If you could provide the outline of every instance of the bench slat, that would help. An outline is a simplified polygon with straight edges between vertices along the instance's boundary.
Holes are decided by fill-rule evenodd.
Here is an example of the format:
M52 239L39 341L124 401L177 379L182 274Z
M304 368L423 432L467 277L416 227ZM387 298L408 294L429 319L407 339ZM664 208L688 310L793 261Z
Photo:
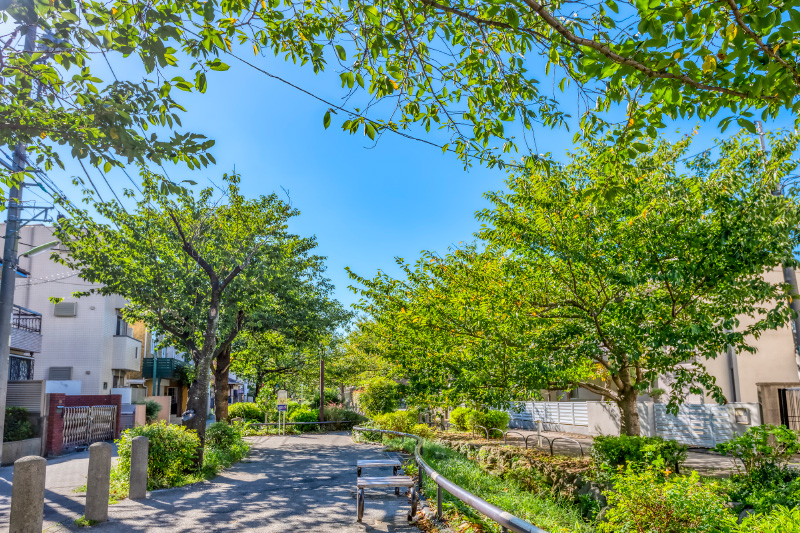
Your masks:
M385 459L381 460L361 460L357 461L357 467L383 466L397 466L399 467L403 465L400 461L393 459Z
M378 486L399 487L411 487L415 485L415 481L409 476L388 476L386 477L363 477L357 478L357 488L374 487Z

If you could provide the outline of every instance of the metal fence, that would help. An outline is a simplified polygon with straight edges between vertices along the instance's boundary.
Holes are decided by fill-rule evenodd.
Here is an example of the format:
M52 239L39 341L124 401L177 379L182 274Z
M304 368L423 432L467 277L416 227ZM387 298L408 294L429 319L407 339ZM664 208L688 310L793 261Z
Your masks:
M63 411L63 445L65 449L88 445L94 442L109 440L115 438L117 407L112 405L99 406L61 407Z
M504 533L510 531L517 533L549 533L507 512L464 489L436 472L433 468L426 463L422 457L423 447L423 440L416 435L399 432L361 427L355 426L353 431L372 432L395 435L416 440L417 443L414 452L415 459L419 470L419 486L422 487L423 474L428 475L437 487L437 515L441 520L442 512L442 491L444 490L479 512L491 520L499 524Z
M509 412L512 421L522 425L534 423L538 421L548 424L583 426L588 426L588 407L585 401L569 402L518 402Z

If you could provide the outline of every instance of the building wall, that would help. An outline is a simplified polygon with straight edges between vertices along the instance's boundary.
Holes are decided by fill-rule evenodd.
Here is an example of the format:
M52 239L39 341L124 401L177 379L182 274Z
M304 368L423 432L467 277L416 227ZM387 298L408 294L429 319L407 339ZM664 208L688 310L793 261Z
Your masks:
M33 257L21 259L20 266L31 273L30 278L17 280L15 303L42 313L42 351L35 356L34 379L47 380L50 367L73 367L72 379L82 381L81 391L83 395L108 394L113 384L112 373L117 309L125 306L126 300L120 296L92 295L76 298L71 293L100 287L88 283L79 278L76 272L54 262L50 258L52 253L66 253L63 246ZM21 230L19 253L54 240L52 228L40 225L28 225ZM67 302L77 302L77 314L73 317L55 317L54 306L49 300L52 296Z

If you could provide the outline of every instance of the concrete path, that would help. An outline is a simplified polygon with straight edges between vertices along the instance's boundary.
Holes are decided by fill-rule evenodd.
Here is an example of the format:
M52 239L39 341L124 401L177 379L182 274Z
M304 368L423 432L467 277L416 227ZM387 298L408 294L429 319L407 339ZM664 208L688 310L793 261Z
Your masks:
M189 531L323 532L348 533L374 532L419 531L405 519L410 507L408 495L395 496L393 489L374 489L367 492L364 521L360 525L356 520L355 489L356 473L355 464L358 459L377 459L388 456L381 447L354 443L346 432L337 434L258 437L250 440L252 447L248 458L210 481L186 487L149 492L146 500L136 501L126 500L110 507L110 522L93 527L92 531L107 532L156 531L160 533ZM52 531L76 530L71 521ZM390 469L376 470L375 475L391 474Z
M75 493L74 489L86 484L86 477L88 469L89 450L81 452L68 454L58 458L48 460L46 472L44 516L44 529L52 527L67 519L71 520L83 515L85 504L85 493ZM13 466L0 467L0 531L6 531L8 527L11 496L11 486L13 475ZM115 445L112 456L117 457Z

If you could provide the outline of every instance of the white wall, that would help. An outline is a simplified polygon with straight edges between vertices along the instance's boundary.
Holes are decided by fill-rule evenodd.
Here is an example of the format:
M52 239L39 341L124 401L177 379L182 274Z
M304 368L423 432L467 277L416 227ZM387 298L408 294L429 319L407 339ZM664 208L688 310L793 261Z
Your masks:
M50 260L51 252L46 252L33 257L21 259L20 266L31 273L29 279L17 279L15 303L42 313L42 352L35 355L35 366L34 379L47 380L50 366L73 367L72 379L82 383L82 394L109 394L112 386L112 366L116 320L116 309L124 306L126 302L123 297L94 295L78 298L71 296L74 291L85 291L95 286L85 282L78 277L76 272ZM40 225L28 225L21 230L20 253L34 247L54 240L51 228ZM66 301L77 301L77 315L73 317L54 317L54 305L48 301L50 297L62 298ZM66 253L57 249L56 253Z
M69 395L82 395L82 382L79 380L47 380L45 383L45 394L63 393Z

